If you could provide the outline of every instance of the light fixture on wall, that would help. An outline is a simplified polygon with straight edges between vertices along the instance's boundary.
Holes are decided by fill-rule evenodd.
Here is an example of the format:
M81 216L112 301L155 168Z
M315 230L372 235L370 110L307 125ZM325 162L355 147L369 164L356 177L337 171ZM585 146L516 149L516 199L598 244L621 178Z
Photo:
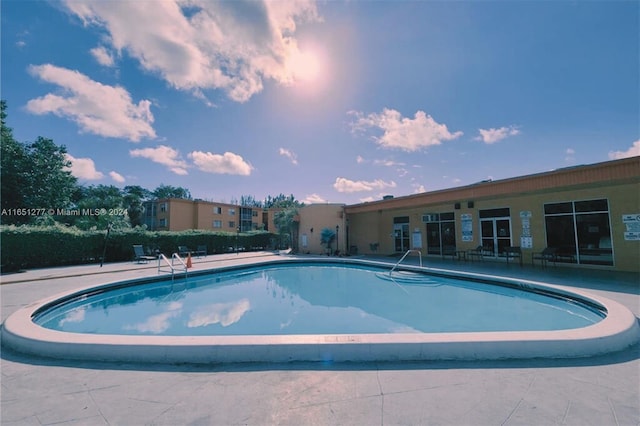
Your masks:
M310 228L310 233L313 233L314 232L314 228Z
M460 203L456 203L455 202L454 207L456 210L459 209L460 209Z

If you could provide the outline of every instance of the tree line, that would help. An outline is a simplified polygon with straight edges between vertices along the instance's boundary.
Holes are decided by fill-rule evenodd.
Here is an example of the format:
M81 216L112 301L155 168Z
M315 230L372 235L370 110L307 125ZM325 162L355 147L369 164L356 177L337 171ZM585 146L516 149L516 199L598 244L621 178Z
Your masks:
M83 229L105 229L109 225L120 228L144 226L144 202L156 199L169 198L192 199L190 191L182 187L162 184L151 191L135 184L119 188L113 185L81 185L70 170L71 163L68 159L65 145L56 145L52 139L39 136L34 142L21 142L14 139L12 129L6 125L7 105L3 99L0 103L1 133L1 147L0 168L2 224L17 224L51 225L58 223ZM285 222L289 221L295 210L304 204L297 201L293 195L269 196L262 201L257 200L252 196L244 195L230 204L259 208L280 208L288 211ZM116 214L63 214L67 212L95 212L106 211Z

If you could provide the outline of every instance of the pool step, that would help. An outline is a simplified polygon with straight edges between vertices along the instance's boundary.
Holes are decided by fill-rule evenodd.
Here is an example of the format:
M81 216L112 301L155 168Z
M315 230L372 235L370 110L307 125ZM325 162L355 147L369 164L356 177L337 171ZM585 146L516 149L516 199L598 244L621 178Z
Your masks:
M376 275L379 278L384 280L391 281L402 284L408 284L425 285L438 286L443 284L424 274L415 272L405 271L398 271L396 270L391 272L377 272Z

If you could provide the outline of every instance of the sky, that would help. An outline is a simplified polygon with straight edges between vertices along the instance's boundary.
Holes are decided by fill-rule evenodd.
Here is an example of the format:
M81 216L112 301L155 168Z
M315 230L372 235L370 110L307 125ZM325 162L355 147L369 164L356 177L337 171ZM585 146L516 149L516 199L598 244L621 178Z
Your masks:
M194 198L231 204L245 195L260 200L283 193L306 203L358 203L419 193L640 155L640 4L636 1L319 1L254 1L148 0L82 1L2 0L0 96L9 104L7 122L20 142L32 142L40 135L66 147L72 172L82 185L138 185L151 190L162 184L187 188Z

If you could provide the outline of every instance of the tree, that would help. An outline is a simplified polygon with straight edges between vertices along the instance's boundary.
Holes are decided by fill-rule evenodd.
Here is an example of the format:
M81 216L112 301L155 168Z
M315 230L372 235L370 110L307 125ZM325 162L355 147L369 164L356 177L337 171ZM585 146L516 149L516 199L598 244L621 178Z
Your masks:
M327 249L328 253L331 253L332 249L332 247L331 246L336 236L336 234L334 230L330 228L326 227L321 230L321 244L325 244Z
M263 202L263 208L282 208L284 209L289 208L296 208L304 206L304 204L295 199L293 194L286 196L282 193L277 196L273 197L269 195Z
M2 209L13 209L26 207L23 198L23 190L26 186L26 180L27 176L25 168L27 162L25 149L24 145L20 143L13 138L12 129L6 126L7 108L6 101L2 100L0 104L1 132L1 139L0 166L1 174L0 178L1 182L1 205ZM3 222L25 221L29 217L7 216L2 216Z
M91 212L93 214L83 214L79 216L63 216L58 219L64 222L74 225L81 229L106 229L109 224L117 228L129 227L129 222L128 217L125 213L124 198L122 191L114 185L93 185L86 187L81 187L74 197L77 199L75 207L81 211Z
M289 238L292 245L292 250L297 251L297 233L299 225L298 216L298 212L296 208L287 208L274 214L274 224L276 227L280 236L282 247L284 244L284 239Z
M122 191L124 196L124 205L127 210L130 223L132 227L143 225L143 215L144 211L143 202L153 197L151 191L136 185L137 186L125 186Z
M187 199L191 201L192 197L189 190L185 188L179 187L175 187L168 185L160 184L152 193L156 199L170 198Z
M71 173L70 169L71 163L67 159L66 155L67 151L64 145L58 146L51 139L40 137L30 144L22 143L14 139L11 128L6 125L7 105L5 101L0 101L1 135L1 178L2 183L1 196L3 209L63 209L71 206L72 196L76 190L77 180ZM4 223L25 223L37 217L26 215L7 215L2 217Z

